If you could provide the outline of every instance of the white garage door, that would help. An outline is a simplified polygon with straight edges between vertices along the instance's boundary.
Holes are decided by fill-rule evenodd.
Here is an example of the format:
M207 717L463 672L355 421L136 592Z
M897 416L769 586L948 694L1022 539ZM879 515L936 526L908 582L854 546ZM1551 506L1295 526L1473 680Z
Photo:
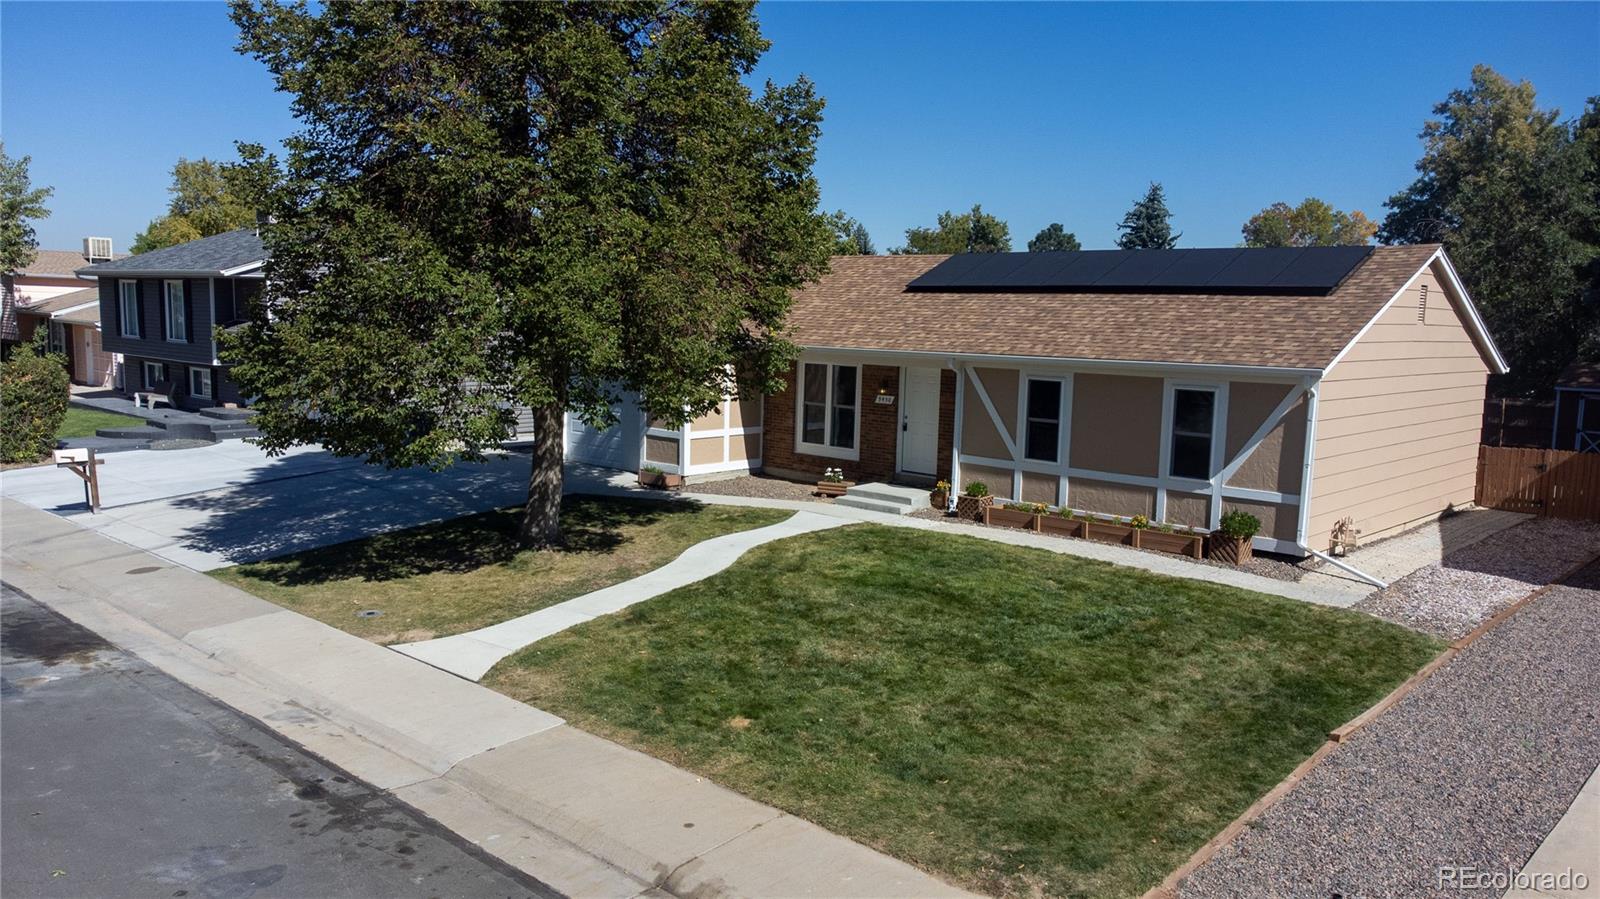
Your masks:
M604 429L593 428L571 412L567 413L566 432L566 458L571 461L630 471L639 469L643 437L644 419L638 407L636 396L629 393L616 407L619 417L617 425Z

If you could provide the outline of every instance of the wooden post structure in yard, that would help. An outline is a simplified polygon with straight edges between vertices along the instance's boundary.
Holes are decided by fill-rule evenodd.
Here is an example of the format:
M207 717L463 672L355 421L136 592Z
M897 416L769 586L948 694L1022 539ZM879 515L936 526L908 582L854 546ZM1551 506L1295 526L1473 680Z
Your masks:
M77 450L57 450L54 455L57 468L67 468L84 481L86 500L91 513L97 513L100 506L100 499L98 481L98 466L103 465L105 460L97 458L94 448Z

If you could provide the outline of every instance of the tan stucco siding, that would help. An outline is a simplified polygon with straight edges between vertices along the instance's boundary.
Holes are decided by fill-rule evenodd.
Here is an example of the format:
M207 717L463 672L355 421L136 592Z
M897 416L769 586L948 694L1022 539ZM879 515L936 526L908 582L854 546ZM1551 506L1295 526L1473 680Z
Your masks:
M1163 380L1156 378L1079 373L1074 376L1071 428L1071 468L1152 477L1158 475L1162 422Z
M1025 471L1022 474L1022 488L1019 500L1024 502L1041 503L1052 506L1058 504L1060 478L1056 475Z
M1264 503L1247 500L1228 499L1224 503L1224 508L1228 510L1239 509L1255 516L1262 522L1258 536L1290 542L1294 541L1298 524L1298 506Z
M646 461L656 463L676 465L679 463L679 439L654 435L647 435L645 442L645 451Z
M1438 514L1450 505L1471 502L1475 491L1477 451L1488 368L1461 317L1460 298L1451 294L1437 271L1427 270L1407 287L1323 380L1318 401L1311 506L1307 538L1311 548L1326 549L1334 523L1350 516L1366 541ZM1421 303L1422 287L1427 286L1426 308Z
M1166 522L1196 528L1209 528L1210 497L1203 495L1169 491L1166 500Z
M748 432L741 435L731 435L729 439L728 462L739 462L757 460L761 459L762 432Z
M1080 510L1127 517L1135 515L1154 516L1155 490L1151 488L1083 479L1072 479L1069 485L1069 506Z
M968 401L962 428L963 454L980 456L992 459L1011 459L1011 454L994 421L981 401L974 381L964 373ZM1012 370L983 369L976 372L1001 419L1001 427L1014 432L1019 372Z
M974 482L982 482L992 495L1004 499L1011 499L1013 490L1013 472L1009 470L968 464L962 466L961 475L962 482L957 489L964 492L966 486Z
M1304 462L1306 404L1303 398L1296 402L1270 430L1227 482L1228 486L1270 491L1291 495L1300 493ZM1234 459L1290 391L1291 385L1233 382L1229 385L1226 460Z

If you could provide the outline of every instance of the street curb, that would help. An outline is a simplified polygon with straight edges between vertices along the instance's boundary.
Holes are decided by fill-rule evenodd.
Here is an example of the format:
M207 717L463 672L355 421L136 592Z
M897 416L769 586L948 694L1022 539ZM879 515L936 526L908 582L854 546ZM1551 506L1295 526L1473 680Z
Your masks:
M1372 706L1328 733L1327 738L1315 751L1284 778L1202 846L1159 884L1143 894L1141 899L1176 899L1181 882L1205 863L1275 805L1332 752L1382 715L1467 648L1524 608L1590 565L1600 560L1599 553L1565 571L1549 583L1535 589L1480 624L1467 635L1453 642L1415 673Z

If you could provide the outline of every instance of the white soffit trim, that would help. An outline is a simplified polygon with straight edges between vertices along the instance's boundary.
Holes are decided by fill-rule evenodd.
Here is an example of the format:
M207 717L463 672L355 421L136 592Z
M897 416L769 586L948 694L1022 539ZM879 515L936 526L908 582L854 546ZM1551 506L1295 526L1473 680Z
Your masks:
M262 268L265 260L257 260L246 264L227 269L220 270L219 275L225 277L231 277Z
M1435 261L1442 261L1450 287L1461 297L1469 331L1482 354L1486 356L1493 374L1504 374L1509 371L1509 367L1488 332L1479 313L1444 250L1441 246L1416 271L1318 374L1324 378L1378 322L1398 300Z
M54 319L79 310L99 305L99 301L95 300L86 303L54 311L50 314L50 318Z
M972 354L926 351L856 348L802 344L805 353L829 354L857 358L877 358L901 360L908 358L935 360L942 363L946 360L956 360L967 365L1032 366L1045 365L1068 367L1077 370L1130 370L1169 371L1190 374L1248 375L1294 383L1306 375L1321 375L1322 369L1225 364L1169 362L1144 360L1118 360L995 354Z

